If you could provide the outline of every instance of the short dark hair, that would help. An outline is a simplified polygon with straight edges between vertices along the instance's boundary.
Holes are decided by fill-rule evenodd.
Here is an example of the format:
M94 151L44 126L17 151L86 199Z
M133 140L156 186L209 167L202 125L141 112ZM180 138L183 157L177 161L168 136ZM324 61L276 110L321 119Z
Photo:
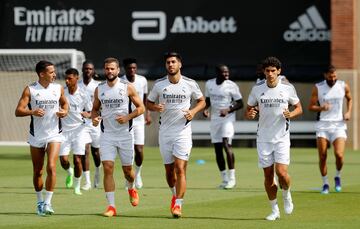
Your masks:
M265 58L262 63L262 68L265 69L267 67L276 67L277 69L281 69L281 63L279 59L275 57L271 56L266 58Z
M78 76L79 74L78 70L74 68L70 68L65 71L65 75L69 75L72 74Z
M123 59L123 65L126 66L134 63L137 64L137 60L134 58L127 58Z
M227 65L223 64L219 64L217 65L216 65L215 69L217 73L219 73L223 70L220 69L224 67L229 69L229 67Z
M90 64L94 66L94 65L93 61L89 60L85 60L82 65L83 67L88 64Z
M120 64L118 59L113 57L109 57L105 59L104 62L104 67L105 65L105 64L114 63L112 62L116 63L117 67L121 68L120 67Z
M164 60L166 61L167 58L171 57L175 57L181 62L182 62L182 58L180 54L179 53L174 51L169 51L171 52L166 52L164 55Z
M41 72L45 71L48 66L54 66L54 64L50 62L45 60L43 60L39 61L36 65L35 70L38 75L40 75Z
M326 68L325 66L324 73L332 73L336 71L336 67L333 65L328 65Z

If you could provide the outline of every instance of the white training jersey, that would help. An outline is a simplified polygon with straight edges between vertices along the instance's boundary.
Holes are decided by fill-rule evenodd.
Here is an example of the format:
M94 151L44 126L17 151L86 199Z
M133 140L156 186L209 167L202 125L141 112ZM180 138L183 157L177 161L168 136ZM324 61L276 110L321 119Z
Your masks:
M121 79L132 84L135 88L136 91L141 99L142 103L144 100L144 95L148 93L148 86L146 78L144 76L138 75L136 73L134 82L130 82L124 74L121 78ZM145 123L145 121L144 114L143 114L133 119L133 124L136 125L144 125ZM132 104L132 110L134 110L136 108L134 104Z
M92 108L92 102L90 97L86 92L83 87L77 87L77 89L73 95L69 93L69 91L67 87L65 87L64 91L65 97L66 97L69 104L69 110L68 115L64 118L62 120L63 127L63 131L71 131L75 129L84 124L85 124L85 119L82 117L81 112L86 111L90 112Z
M80 80L78 83L78 87L80 87L84 88L84 89L90 98L92 103L94 100L94 94L96 87L102 82L91 79L87 85L84 84L83 80ZM85 119L86 125L91 128L95 128L92 124L92 123L91 119Z
M101 103L101 115L102 119L101 124L101 131L105 133L110 133L119 134L119 138L122 132L127 131L127 132L131 131L132 127L132 120L126 123L122 124L118 123L116 119L117 115L127 115L131 113L130 106L131 108L130 100L128 96L128 83L124 81L119 78L117 78L114 86L110 87L106 81L98 85L98 98Z
M165 104L165 110L160 113L160 127L159 131L168 134L178 135L182 131L188 128L191 130L191 124L184 116L183 110L187 110L190 108L192 99L200 99L203 95L197 83L193 80L184 76L181 77L178 83L174 84L169 81L168 76L166 76L156 81L152 89L149 94L147 99L152 102L158 101L160 105L161 103Z
M45 115L42 117L31 115L30 132L31 135L37 138L37 140L42 141L42 140L57 134L61 132L61 120L57 117L56 112L58 112L60 107L59 100L61 96L61 85L56 83L50 83L47 88L44 88L39 82L35 82L28 86L30 91L30 101L28 105L30 110L34 110L40 108L45 111Z
M322 121L343 121L343 102L345 94L345 82L340 80L337 80L335 84L331 87L329 87L325 80L321 82L316 84L316 85L318 92L318 101L321 107L322 106L326 103L330 104L330 109L327 111L321 111L319 120Z
M216 78L207 81L205 85L205 97L210 97L211 109L211 120L216 121L235 121L235 112L230 113L224 117L220 117L220 110L229 108L231 106L233 101L236 101L242 98L239 88L236 83L230 80L226 80L219 85L216 84Z
M289 107L289 105L295 105L300 101L297 95L294 87L289 83L282 80L278 82L277 86L273 88L269 88L266 83L266 79L256 84L252 89L249 96L247 104L250 106L258 106L259 112L259 120L257 134L257 142L267 142L274 143L282 141L289 141L289 130L290 120L286 119L283 114L283 111Z

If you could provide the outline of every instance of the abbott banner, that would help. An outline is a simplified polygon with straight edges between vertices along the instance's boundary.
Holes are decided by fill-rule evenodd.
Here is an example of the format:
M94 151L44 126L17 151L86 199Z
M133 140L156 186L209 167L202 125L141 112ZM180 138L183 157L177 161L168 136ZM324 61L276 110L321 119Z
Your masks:
M226 0L220 1L222 5L185 0L175 6L164 0L120 2L115 0L86 2L66 0L37 1L19 0L3 0L0 4L0 48L73 48L84 51L87 57L95 62L97 68L101 68L103 59L109 55L121 59L130 56L138 59L140 69L150 77L156 78L164 73L162 54L170 49L180 51L184 58L184 72L200 79L212 77L214 66L219 63L225 63L229 65L235 78L252 80L255 76L256 63L268 55L278 56L285 64L285 71L290 79L311 80L320 75L320 68L329 63L331 34L329 19L330 1L302 0L290 2L286 0L270 1L255 0L242 2L240 9L234 1Z

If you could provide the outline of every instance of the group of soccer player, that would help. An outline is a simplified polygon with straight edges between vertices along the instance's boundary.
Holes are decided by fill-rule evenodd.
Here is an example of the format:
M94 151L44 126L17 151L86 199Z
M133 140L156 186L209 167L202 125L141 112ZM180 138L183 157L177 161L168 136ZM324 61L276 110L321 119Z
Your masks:
M144 154L145 125L151 124L150 111L160 112L159 147L165 170L166 178L171 194L170 211L174 218L182 217L183 200L186 190L186 170L192 147L191 121L198 112L202 111L203 115L211 118L211 141L214 145L216 160L222 181L219 187L225 189L234 188L236 184L235 171L235 159L232 147L232 139L234 135L235 112L243 107L242 96L238 86L229 79L230 71L228 66L221 64L216 67L216 78L206 81L204 97L196 81L181 74L182 58L178 52L167 52L164 56L167 75L160 79L156 80L149 94L146 78L136 73L137 67L136 59L128 58L123 60L125 75L120 76L120 62L115 58L106 58L104 62L104 74L107 81L101 82L93 80L95 73L93 62L85 61L83 65L83 80L79 82L79 73L74 67L65 71L65 90L61 85L54 83L56 76L54 64L47 61L39 61L36 66L38 80L25 88L15 111L16 116L31 116L29 140L31 156L33 164L33 182L37 197L37 214L42 216L54 214L51 202L56 180L56 162L59 155L61 166L67 171L66 188L74 187L74 194L82 195L80 186L82 174L86 177L82 190L89 190L91 186L89 167L90 150L95 163L94 189L100 186L100 167L102 163L104 175L103 179L105 194L108 204L104 216L111 217L116 215L114 169L115 158L119 155L131 205L136 207L139 202L138 190L143 186L141 171ZM263 170L265 179L264 184L272 211L265 219L275 220L280 218L277 196L278 185L282 190L284 213L289 214L293 213L294 206L290 190L290 177L288 173L288 167L290 163L290 120L302 114L302 105L294 87L281 73L281 62L275 57L266 57L261 65L265 78L257 82L252 89L248 98L245 114L246 119L258 119L257 140L258 164ZM320 112L320 118L316 125L316 130L320 169L323 181L322 194L329 193L326 162L328 144L333 143L336 161L335 191L341 192L340 172L343 165L346 136L346 120L350 119L352 107L352 100L349 86L343 81L337 80L336 69L332 65L324 72L325 80L315 85L312 93L309 110ZM43 197L43 179L45 154L47 159L45 189L45 197ZM347 109L344 116L342 112L344 97L347 102ZM73 155L74 168L69 161L70 151ZM228 170L227 171L223 151L225 151Z

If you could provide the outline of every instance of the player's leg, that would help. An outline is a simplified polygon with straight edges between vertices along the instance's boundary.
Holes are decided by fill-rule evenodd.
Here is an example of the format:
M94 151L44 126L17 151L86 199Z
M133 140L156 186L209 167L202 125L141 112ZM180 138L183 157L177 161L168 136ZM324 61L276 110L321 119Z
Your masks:
M73 157L74 163L74 193L77 195L82 195L81 191L80 190L81 178L83 170L82 167L82 155L74 152L74 159Z
M99 147L94 147L92 144L91 146L91 152L93 159L95 167L94 180L94 188L98 188L100 184L100 177L101 167L100 152ZM90 173L89 176L90 178Z
M231 138L223 138L223 145L226 155L227 160L227 164L229 169L228 175L229 179L228 183L225 187L225 189L229 189L234 188L236 184L235 167L235 157L232 149L231 142Z
M30 145L30 150L33 168L33 183L37 198L36 210L38 215L43 216L41 215L45 215L43 208L44 206L44 202L42 193L43 185L43 181L42 176L44 172L43 168L44 164L45 152L45 148L38 148Z
M85 180L84 184L81 189L85 190L89 190L91 187L90 170L90 157L91 147L91 143L86 143L85 148L85 155L82 156L82 163L83 173Z
M73 181L74 169L71 167L69 159L70 149L71 151L72 135L69 133L63 133L64 139L64 141L61 145L59 154L61 167L67 172L67 176L65 180L65 187L67 188L71 188L73 184Z
M332 143L334 148L334 152L336 161L336 174L334 178L335 184L335 190L336 192L340 192L342 188L341 185L341 170L343 166L344 162L345 147L346 141L347 136L345 130L338 130L340 131L336 131L335 135L333 136L334 140Z
M223 151L222 134L222 123L217 123L216 121L212 120L210 125L212 125L210 127L212 131L210 132L211 140L214 146L216 161L222 180L221 184L217 187L221 188L225 188L229 180L228 173L226 169L226 164Z
M141 189L143 186L142 178L141 176L141 172L144 155L143 150L144 152L144 145L140 145L136 144L134 145L135 155L135 185L137 189Z
M322 178L322 180L323 184L321 193L324 194L328 194L329 192L329 184L327 174L327 163L326 165L327 157L327 151L329 140L326 132L317 132L317 141L316 139L318 153L319 161L319 167Z

